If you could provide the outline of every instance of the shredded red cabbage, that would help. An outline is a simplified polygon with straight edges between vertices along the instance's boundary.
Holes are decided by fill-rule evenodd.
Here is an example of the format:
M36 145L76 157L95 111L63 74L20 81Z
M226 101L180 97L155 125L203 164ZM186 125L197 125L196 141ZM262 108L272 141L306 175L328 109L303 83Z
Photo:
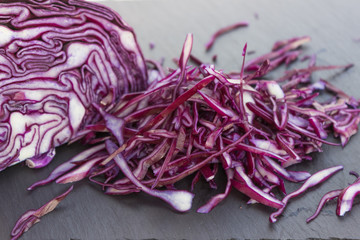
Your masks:
M352 110L359 104L353 99L341 93L332 86L330 91L336 93L332 101L323 103L317 101L317 93L330 87L325 81L310 84L310 75L314 71L330 68L346 68L350 66L315 67L312 57L308 69L289 70L278 80L260 80L270 71L279 65L279 60L294 53L300 54L299 45L308 41L308 37L298 38L277 42L270 53L244 64L242 72L229 74L216 70L213 65L201 64L197 67L186 65L191 56L192 36L188 34L179 61L179 68L170 72L167 76L157 79L150 83L149 88L140 94L124 95L115 107L107 112L95 106L104 120L90 128L95 132L108 132L108 136L92 140L93 142L112 141L111 148L107 147L107 152L101 144L100 151L90 150L83 154L89 159L83 163L71 164L74 160L65 163L51 174L47 180L36 183L30 188L47 183L49 179L55 179L59 183L73 182L88 177L94 182L102 186L107 194L120 195L143 191L168 202L179 211L184 211L173 203L181 202L186 198L186 210L190 209L192 196L181 198L189 193L183 190L174 190L174 184L188 176L194 174L193 187L201 176L211 187L215 187L214 177L220 167L227 171L228 181L225 193L215 196L197 211L204 213L210 211L229 194L231 186L257 202L279 209L279 213L272 215L272 219L281 212L289 198L298 194L289 194L282 200L274 193L277 188L286 195L284 181L300 182L308 179L302 189L322 182L341 167L334 167L313 175L307 172L291 171L286 168L302 161L311 159L309 153L321 150L322 143L339 145L326 141L327 135L340 127L345 127L352 121L359 118L359 112ZM157 189L168 188L169 193L182 192L170 200L159 195ZM348 139L351 135L347 132L336 131L336 136ZM246 69L260 63L254 72ZM86 153L95 151L93 157ZM335 105L343 101L349 104ZM59 175L61 169L67 171ZM116 142L119 147L115 150ZM277 66L272 65L273 60ZM267 59L270 55L272 60Z

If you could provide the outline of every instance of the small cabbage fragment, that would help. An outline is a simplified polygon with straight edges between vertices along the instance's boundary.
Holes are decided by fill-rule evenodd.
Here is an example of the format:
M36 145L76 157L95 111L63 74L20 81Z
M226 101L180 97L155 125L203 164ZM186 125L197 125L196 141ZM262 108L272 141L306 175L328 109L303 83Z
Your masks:
M38 209L34 210L30 210L23 214L16 223L11 233L12 238L13 240L17 239L25 232L29 230L32 226L40 221L40 218L49 213L53 211L60 202L66 198L73 189L73 185L69 189L60 195L54 198L48 202Z
M323 182L337 172L343 169L343 166L336 166L321 170L315 173L309 178L305 181L303 185L297 190L285 196L282 201L283 205L283 207L278 209L277 211L271 214L269 220L273 223L277 221L277 217L283 212L289 200L302 194L307 190L312 187L317 185Z

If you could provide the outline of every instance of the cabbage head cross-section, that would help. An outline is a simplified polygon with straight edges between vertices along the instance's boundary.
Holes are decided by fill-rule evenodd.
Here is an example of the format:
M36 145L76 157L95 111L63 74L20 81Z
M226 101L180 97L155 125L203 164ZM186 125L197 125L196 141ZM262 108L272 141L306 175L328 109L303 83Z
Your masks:
M21 1L0 1L0 156L0 170L18 162L28 159L33 167L46 165L54 155L56 146L85 137L90 132L86 130L86 125L93 124L102 118L93 107L94 102L108 110L117 102L122 95L129 92L143 90L146 86L146 66L132 29L123 21L119 15L99 5L82 1L66 1L54 0L48 1L33 0L25 2Z

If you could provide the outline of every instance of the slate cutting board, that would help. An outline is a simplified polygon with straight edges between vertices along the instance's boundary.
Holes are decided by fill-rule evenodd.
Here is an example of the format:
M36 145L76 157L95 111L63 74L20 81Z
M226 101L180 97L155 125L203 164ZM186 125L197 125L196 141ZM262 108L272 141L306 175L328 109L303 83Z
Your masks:
M360 238L360 204L356 205L346 217L340 218L335 215L335 203L328 204L319 217L310 224L306 224L305 219L312 214L321 196L328 191L346 186L355 179L347 173L351 170L360 171L360 136L356 134L345 148L324 146L324 153L314 154L314 160L295 167L312 172L342 163L345 168L325 183L290 203L283 215L276 224L270 224L267 219L272 209L257 205L246 206L246 197L234 191L228 199L208 214L197 214L196 209L212 195L222 190L224 181L220 180L219 189L214 192L203 182L197 186L193 209L189 212L182 214L176 213L161 201L142 194L115 197L102 194L100 188L86 181L75 185L75 190L68 197L54 212L46 216L24 235L22 239L184 239L259 239ZM318 65L355 63L355 67L341 74L336 71L314 73L314 80L323 77L355 97L360 98L360 39L360 30L359 1L307 1L264 0L246 1L226 0L222 1L210 0L187 0L179 1L146 0L142 1L101 1L114 9L134 28L146 58L158 60L165 56L165 66L172 66L171 59L180 55L180 51L186 34L191 31L194 35L193 54L208 62L215 53L218 57L217 69L238 70L241 63L241 51L244 43L248 42L248 50L256 50L254 56L267 52L275 41L296 36L310 35L313 40L304 48L307 54L317 54ZM29 193L26 188L32 183L47 176L57 165L80 150L82 146L59 147L57 157L48 167L38 170L31 170L21 164L0 172L0 239L9 239L10 232L18 217L28 209L37 208L55 196L63 192L68 186L52 184ZM251 24L248 28L238 30L218 39L210 53L205 54L204 45L214 31L222 27L244 19ZM290 192L298 187L295 184L288 184L286 189ZM156 45L152 51L149 46L150 42Z

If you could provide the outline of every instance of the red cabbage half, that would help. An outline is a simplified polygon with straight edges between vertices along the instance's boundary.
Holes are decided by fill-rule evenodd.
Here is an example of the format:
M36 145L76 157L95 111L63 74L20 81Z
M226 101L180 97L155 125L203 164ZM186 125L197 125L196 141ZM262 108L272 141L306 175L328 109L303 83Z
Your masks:
M28 1L12 0L0 1L0 157L0 170L18 162L28 159L28 165L32 167L41 167L50 162L55 153L54 148L59 145L85 137L92 137L91 131L84 129L87 125L96 123L100 117L91 104L96 103L105 109L111 109L123 94L130 92L144 90L147 85L147 77L146 68L143 57L135 38L132 28L127 25L118 14L109 9L96 4L74 0Z

